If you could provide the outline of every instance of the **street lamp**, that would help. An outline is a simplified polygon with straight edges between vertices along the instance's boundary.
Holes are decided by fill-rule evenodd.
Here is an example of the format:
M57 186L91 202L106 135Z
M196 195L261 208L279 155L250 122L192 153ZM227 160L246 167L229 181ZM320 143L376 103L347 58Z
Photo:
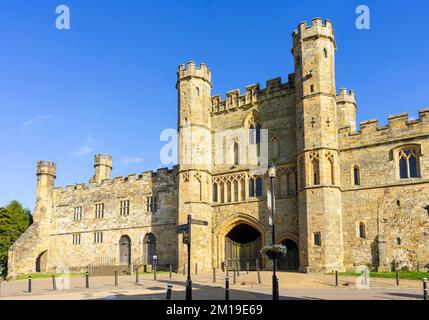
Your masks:
M269 167L268 170L268 175L270 179L271 189L271 208L272 210L271 215L272 237L272 245L276 244L275 243L275 186L274 182L276 177L276 168L273 162ZM278 280L276 274L276 260L274 256L273 259L273 275L272 282L273 296L273 300L278 300L279 298Z

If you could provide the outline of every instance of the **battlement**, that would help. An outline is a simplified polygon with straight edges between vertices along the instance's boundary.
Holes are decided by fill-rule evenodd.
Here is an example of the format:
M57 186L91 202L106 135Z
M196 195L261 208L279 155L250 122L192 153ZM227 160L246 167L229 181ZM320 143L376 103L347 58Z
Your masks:
M243 93L242 95L239 89L232 90L227 92L225 101L222 99L220 94L216 95L211 98L212 104L212 113L221 113L230 110L247 106L260 101L284 95L290 93L292 88L294 88L294 74L289 74L287 83L282 83L282 79L279 77L266 81L266 88L261 90L259 83L253 84L246 87L244 95Z
M341 87L340 92L336 97L336 100L337 104L346 103L351 103L356 105L356 95L354 91L353 90L347 91L347 89L346 88L342 88Z
M174 178L177 173L177 165L171 169L165 168L161 168L156 171L146 171L140 174L133 173L126 176L121 176L115 177L111 179L106 179L98 183L94 181L90 181L88 184L82 183L78 183L73 185L69 185L65 187L56 187L54 191L61 193L68 193L80 191L84 191L92 189L104 188L110 186L119 185L127 183L136 183L152 181L164 181L166 178L168 182L168 180L172 175Z
M96 154L98 155L95 155L94 164L94 166L97 166L102 165L107 166L111 168L112 168L112 162L113 164L112 156L111 156L108 154L104 155L100 154Z
M388 116L388 124L384 126L379 126L379 122L377 119L373 119L360 122L360 131L353 132L350 126L345 126L339 129L340 143L343 148L350 148L378 143L421 135L429 130L429 108L419 110L419 119L410 119L408 113L404 113Z
M315 18L311 20L311 25L307 25L306 21L300 23L297 30L294 31L292 35L294 42L294 46L299 43L297 42L308 38L319 37L323 37L328 38L335 42L334 37L334 31L332 26L332 22L329 20L325 20L323 23L321 18Z
M191 77L196 78L202 79L206 81L211 84L211 72L209 68L203 63L201 63L200 67L197 67L194 61L189 61L186 66L182 64L182 65L179 66L178 71L178 81L180 81Z
M54 177L55 179L56 175L56 165L54 162L50 161L38 161L37 164L37 175L50 175Z

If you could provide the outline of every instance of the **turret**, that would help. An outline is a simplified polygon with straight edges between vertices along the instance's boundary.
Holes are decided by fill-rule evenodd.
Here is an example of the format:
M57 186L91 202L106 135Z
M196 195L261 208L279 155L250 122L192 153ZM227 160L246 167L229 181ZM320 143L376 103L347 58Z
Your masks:
M357 110L356 97L355 92L351 90L348 93L346 88L341 88L339 93L336 97L338 117L338 126L339 128L347 126L350 126L352 132L356 131L356 114Z
M112 164L112 157L109 155L96 154L98 155L95 155L94 165L95 173L94 177L91 180L91 182L101 183L103 181L111 178Z
M192 244L199 249L200 254L193 253L192 259L199 262L199 269L208 271L212 268L211 253L211 242L206 240L210 238L211 213L211 176L212 154L211 112L212 107L211 98L211 72L204 63L198 68L194 62L189 62L186 66L180 65L178 71L178 78L176 87L178 91L178 107L179 121L178 125L179 137L179 170L178 174L179 184L178 223L182 224L186 223L188 214L192 215L194 219L209 221L209 226L204 228L198 227L193 228ZM186 262L186 246L182 245L182 240L178 238L179 266Z
M38 161L37 166L37 191L36 206L33 217L35 222L50 222L52 212L53 202L53 192L55 184L56 174L56 164L50 161Z
M338 130L335 73L335 57L336 45L333 28L330 20L323 23L320 17L312 20L311 26L304 21L293 34L293 48L292 52L295 60L295 70L298 172L298 191L300 238L300 263L302 271L315 272L327 272L343 269L343 246L340 178L340 154L338 148Z

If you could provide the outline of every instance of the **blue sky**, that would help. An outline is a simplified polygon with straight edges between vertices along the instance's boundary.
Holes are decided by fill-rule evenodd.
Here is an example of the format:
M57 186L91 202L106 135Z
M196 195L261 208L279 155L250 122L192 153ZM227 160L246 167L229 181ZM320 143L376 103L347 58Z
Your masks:
M35 170L37 160L54 160L58 165L57 186L88 182L93 173L93 154L110 153L114 158L114 175L119 176L160 168L159 151L163 144L158 137L163 129L176 127L177 117L176 72L178 65L193 60L206 63L213 71L213 95L258 82L264 87L266 80L280 76L284 79L293 71L291 50L291 33L301 21L318 17L333 20L337 42L337 87L356 89L359 105L358 120L377 118L385 125L388 115L408 111L412 117L418 116L418 109L429 106L427 14L429 7L428 1L288 1L235 1L207 0L203 1L63 0L59 1L37 0L6 0L0 2L0 121L1 125L0 148L0 206L16 198L33 210L36 184ZM71 9L71 30L60 31L55 28L55 8L63 3ZM367 3L371 10L371 29L365 31L355 28L356 6Z

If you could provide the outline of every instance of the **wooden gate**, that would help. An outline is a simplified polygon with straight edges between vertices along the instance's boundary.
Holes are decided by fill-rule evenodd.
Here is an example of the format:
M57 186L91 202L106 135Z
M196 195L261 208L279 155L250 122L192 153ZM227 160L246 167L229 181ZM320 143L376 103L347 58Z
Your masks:
M252 242L243 244L241 243L235 242L227 237L226 236L225 245L225 256L228 269L231 270L237 269L242 270L246 270L248 262L251 270L256 270L256 259L260 258L261 243L261 239L260 237Z

